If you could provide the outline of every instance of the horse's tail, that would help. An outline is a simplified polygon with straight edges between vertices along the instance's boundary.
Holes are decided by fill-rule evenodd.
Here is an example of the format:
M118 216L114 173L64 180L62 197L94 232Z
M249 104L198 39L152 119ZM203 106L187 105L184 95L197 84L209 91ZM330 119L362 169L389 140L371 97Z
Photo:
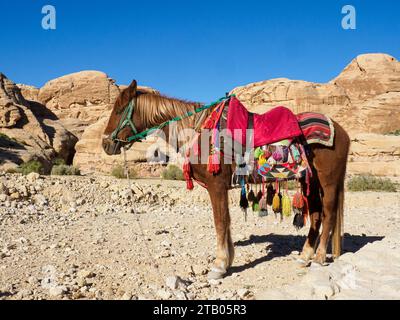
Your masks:
M344 179L341 179L341 181L338 187L337 194L337 205L336 222L333 230L332 241L332 253L334 258L336 258L340 256L342 251L342 240L343 242L342 235L343 228L344 210Z

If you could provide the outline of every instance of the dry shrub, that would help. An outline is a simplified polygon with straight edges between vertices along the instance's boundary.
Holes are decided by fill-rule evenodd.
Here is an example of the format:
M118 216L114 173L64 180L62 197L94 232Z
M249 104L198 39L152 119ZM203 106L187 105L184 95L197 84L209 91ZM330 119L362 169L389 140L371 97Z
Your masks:
M174 165L169 165L162 173L162 178L166 180L184 180L184 178L183 173L181 169Z
M397 192L396 184L391 181L390 179L386 178L379 178L368 174L366 175L360 175L354 176L348 181L347 186L350 191L376 191L393 192Z
M112 169L111 175L119 179L125 179L126 177L126 175L125 170L123 166L118 165ZM129 177L130 179L134 179L138 177L138 175L135 169L131 168L129 168Z

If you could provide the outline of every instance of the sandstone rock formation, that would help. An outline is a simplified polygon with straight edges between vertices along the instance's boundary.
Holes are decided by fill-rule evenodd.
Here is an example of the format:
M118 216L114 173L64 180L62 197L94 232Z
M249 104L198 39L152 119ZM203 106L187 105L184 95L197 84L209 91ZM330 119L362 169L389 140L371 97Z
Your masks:
M15 126L16 124L22 117L21 113L17 105L22 102L23 98L15 89L12 82L8 81L4 75L0 73L0 128L9 128Z
M39 91L36 100L44 105L58 117L66 128L73 132L76 136L80 137L86 126L95 122L102 116L103 112L108 110L112 105L119 94L119 89L114 80L108 78L106 74L98 71L85 71L67 75L50 81L43 86Z
M353 137L349 159L348 168L348 172L355 174L363 174L367 173L382 176L400 176L400 136L364 133L362 134L358 134Z
M38 159L48 166L51 160L56 157L60 157L68 161L72 159L74 152L74 146L77 141L76 137L65 129L57 120L55 116L43 106L38 103L29 101L24 98L18 86L4 76L4 75L0 75L0 151L1 167L4 168L14 167L18 164L34 159Z

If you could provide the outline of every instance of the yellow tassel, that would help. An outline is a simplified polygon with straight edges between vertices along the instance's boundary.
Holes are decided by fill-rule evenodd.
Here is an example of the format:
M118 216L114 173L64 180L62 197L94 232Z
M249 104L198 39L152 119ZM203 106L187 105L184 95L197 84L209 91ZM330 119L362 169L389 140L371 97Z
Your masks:
M289 217L291 214L291 202L289 196L286 194L284 194L282 198L282 214L287 217Z
M272 208L275 213L277 213L281 212L281 206L280 195L277 193L275 193L272 203Z

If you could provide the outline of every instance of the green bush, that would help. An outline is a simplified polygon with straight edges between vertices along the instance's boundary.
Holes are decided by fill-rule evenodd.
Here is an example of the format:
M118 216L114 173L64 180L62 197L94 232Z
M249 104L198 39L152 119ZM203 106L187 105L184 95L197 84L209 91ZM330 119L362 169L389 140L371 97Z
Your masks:
M400 129L398 129L392 132L388 133L388 135L391 135L400 136Z
M351 178L350 179L347 184L349 191L379 191L392 192L396 192L396 184L391 181L390 179L386 178L381 178L375 177L371 175L358 175Z
M169 165L162 173L162 178L166 180L184 180L184 178L183 173L181 169L174 165Z
M33 172L37 173L42 174L44 173L44 169L42 163L36 160L31 160L31 161L21 164L18 169L17 172L24 174L22 175L27 175Z
M117 166L112 169L111 175L119 179L125 179L126 177L125 170L123 166ZM130 179L134 179L137 178L137 173L133 168L129 168L129 177Z
M81 175L81 173L79 169L73 166L69 166L64 164L59 164L61 165L55 165L53 166L51 171L51 175L62 176L66 176L64 175L70 176L74 175L77 176Z
M54 159L52 163L54 167L55 166L66 165L65 160L61 158L58 158Z

